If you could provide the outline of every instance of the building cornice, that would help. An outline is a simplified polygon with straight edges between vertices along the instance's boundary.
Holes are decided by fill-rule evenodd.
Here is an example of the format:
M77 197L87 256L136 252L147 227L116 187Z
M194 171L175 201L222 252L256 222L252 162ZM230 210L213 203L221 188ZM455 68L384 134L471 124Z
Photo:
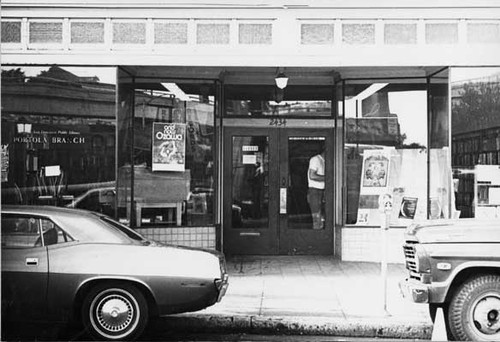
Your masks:
M184 1L180 0L158 1L116 0L101 1L97 0L87 0L83 1L71 0L47 0L43 1L35 0L6 0L2 2L2 7L9 8L120 8L161 8L198 9L202 8L221 9L279 9L290 10L353 9L363 9L370 10L383 9L387 10L396 9L418 10L423 9L471 9L500 8L500 2L496 0L380 0L375 2L371 0L316 0L312 1L300 0L263 0L257 1L219 0L215 1L199 0Z

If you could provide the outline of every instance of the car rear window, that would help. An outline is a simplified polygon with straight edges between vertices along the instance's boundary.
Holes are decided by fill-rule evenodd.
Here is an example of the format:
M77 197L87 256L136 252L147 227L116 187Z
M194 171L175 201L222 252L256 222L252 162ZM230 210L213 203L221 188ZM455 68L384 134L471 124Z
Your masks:
M134 242L138 244L142 242L137 240L137 235L133 238L117 227L101 219L102 215L95 213L91 213L91 215L64 215L57 217L57 222L69 232L70 232L75 239L81 242L112 243L129 243Z
M125 234L130 238L134 240L141 241L146 239L131 229L123 225L118 222L113 220L110 218L106 216L100 216L100 220L104 222L109 226Z

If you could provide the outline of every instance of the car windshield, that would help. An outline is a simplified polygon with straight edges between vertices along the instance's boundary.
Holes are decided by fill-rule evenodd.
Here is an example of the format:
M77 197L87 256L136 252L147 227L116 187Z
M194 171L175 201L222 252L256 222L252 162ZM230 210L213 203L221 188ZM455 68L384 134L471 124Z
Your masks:
M141 241L147 240L142 236L126 226L121 224L118 222L106 216L99 216L100 220L104 222L109 226L125 234L130 238L134 240Z

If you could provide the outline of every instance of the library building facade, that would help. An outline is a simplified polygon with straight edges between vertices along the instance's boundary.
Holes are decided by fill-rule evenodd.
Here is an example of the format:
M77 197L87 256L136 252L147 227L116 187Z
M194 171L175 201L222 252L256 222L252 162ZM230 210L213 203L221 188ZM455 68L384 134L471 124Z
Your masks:
M1 176L2 204L65 206L103 212L144 235L165 243L221 250L229 255L327 255L349 261L376 261L380 258L382 226L388 226L389 262L403 262L402 246L406 227L421 220L500 217L500 4L489 0L419 1L367 0L298 2L294 0L155 2L132 1L8 0L2 2L1 27Z

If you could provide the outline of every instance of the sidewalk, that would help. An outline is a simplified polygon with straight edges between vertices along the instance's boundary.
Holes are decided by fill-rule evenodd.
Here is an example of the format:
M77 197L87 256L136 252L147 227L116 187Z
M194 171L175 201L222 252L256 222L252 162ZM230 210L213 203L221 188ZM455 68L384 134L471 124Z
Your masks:
M398 288L398 282L407 275L403 264L389 264L387 286L387 313L383 308L383 284L380 274L380 263L337 261L331 256L237 256L228 258L229 286L227 293L220 303L201 311L174 316L162 321L160 329L176 329L194 331L263 333L272 334L282 333L291 334L302 334L419 339L431 339L432 326L426 304L415 304L403 299Z

